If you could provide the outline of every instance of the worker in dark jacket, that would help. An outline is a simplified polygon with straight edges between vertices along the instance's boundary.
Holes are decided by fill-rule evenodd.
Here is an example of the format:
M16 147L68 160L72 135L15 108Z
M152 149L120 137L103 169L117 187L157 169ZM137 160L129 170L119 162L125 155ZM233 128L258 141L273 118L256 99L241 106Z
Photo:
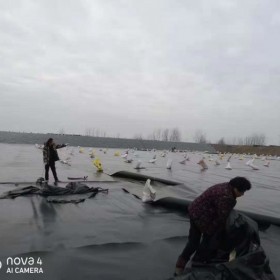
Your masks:
M55 180L55 184L57 184L57 182L59 182L56 171L55 162L59 160L59 155L58 157L57 149L62 148L67 146L65 144L59 145L55 144L53 140L53 138L49 138L45 144L44 143L43 154L43 159L45 166L45 180L48 181L49 179L49 168L51 168L53 175L53 176Z
M215 185L209 188L193 201L188 208L190 220L190 227L188 241L183 251L179 257L176 264L175 275L181 275L187 263L190 259L194 252L196 252L199 247L205 252L205 246L209 248L209 255L211 252L211 246L215 246L212 241L214 235L224 230L226 221L231 211L236 204L236 198L244 195L245 191L250 190L252 184L245 177L235 177L228 182ZM210 239L212 243L209 247ZM205 254L205 260L207 260L207 256ZM200 241L202 236L202 242Z

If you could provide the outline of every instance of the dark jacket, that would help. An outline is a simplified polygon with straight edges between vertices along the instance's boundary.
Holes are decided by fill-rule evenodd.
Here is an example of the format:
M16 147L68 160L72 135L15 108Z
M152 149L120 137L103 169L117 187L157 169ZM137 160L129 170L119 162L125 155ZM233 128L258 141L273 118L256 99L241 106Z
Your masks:
M200 229L202 233L205 233L210 235L213 234L224 227L228 216L236 204L236 198L233 192L233 188L227 183L221 183L213 186L209 188L193 201L189 207L189 214L190 218L194 221L195 225Z
M43 152L43 158L44 164L49 164L59 160L59 155L58 157L57 149L62 148L67 146L63 144L61 145L52 144L54 145L48 146L44 145Z

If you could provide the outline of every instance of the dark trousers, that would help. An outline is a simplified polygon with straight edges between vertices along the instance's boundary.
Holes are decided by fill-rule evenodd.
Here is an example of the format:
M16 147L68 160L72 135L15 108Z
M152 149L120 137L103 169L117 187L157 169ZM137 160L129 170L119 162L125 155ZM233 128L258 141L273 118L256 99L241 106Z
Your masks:
M202 233L192 220L190 220L190 226L188 240L186 245L183 251L180 256L182 258L187 262L189 261L192 255L196 252L195 256L199 256L199 261L207 261L211 253L211 248L209 246L212 242L210 241L212 237L211 235L203 234ZM201 259L201 256L203 256L203 259ZM202 240L201 242L201 238L202 236Z
M50 162L50 163L45 165L45 180L49 180L49 168L51 168L55 181L58 181L58 179L55 166L55 162Z

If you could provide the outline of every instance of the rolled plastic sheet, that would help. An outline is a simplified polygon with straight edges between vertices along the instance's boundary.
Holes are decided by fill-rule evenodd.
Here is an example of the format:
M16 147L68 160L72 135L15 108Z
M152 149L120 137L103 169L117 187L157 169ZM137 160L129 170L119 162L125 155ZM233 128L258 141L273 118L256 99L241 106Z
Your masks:
M191 203L193 201L189 200L172 197L165 197L167 198L162 198L156 201L152 202L152 205L156 206L160 206L168 209L172 209L183 213L187 213L188 211L188 207ZM237 210L241 213L247 216L256 221L261 228L269 226L270 224L278 226L280 226L280 219L276 217L269 216L255 213L247 211Z
M160 182L167 185L177 185L181 184L180 182L172 181L173 180L168 180L161 178L156 177L143 174L139 174L127 171L119 171L109 174L110 176L124 178L133 179L142 181L146 181L147 179L151 179L149 180Z

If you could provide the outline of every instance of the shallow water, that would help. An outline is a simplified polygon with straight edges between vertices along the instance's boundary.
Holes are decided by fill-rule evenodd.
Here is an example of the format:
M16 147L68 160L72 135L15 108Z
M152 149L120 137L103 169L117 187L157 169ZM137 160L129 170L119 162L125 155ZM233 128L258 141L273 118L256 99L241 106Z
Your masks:
M66 181L69 176L73 177L88 176L88 185L109 188L109 194L100 193L80 204L56 204L48 203L45 198L36 196L20 197L13 200L7 199L1 200L0 207L1 214L0 228L1 232L0 253L3 266L0 272L1 279L162 279L167 279L172 275L176 259L185 244L189 226L187 216L161 208L154 208L122 190L124 188L135 194L141 196L144 183L136 180L118 178L107 175L122 170L178 182L177 186L165 185L160 183L154 184L157 194L157 198L169 196L192 199L213 184L227 181L236 176L246 176L252 183L252 190L239 199L236 208L279 218L280 182L279 177L280 161L272 159L269 168L263 166L264 161L256 159L254 163L260 170L253 170L246 165L247 159L241 160L237 157L232 157L231 162L232 170L226 170L226 156L218 167L214 165L213 156L197 153L189 153L190 160L183 165L179 163L183 158L183 153L168 153L165 157L161 157L161 151L151 152L131 151L132 163L125 163L121 156L113 156L117 150L122 155L125 150L108 149L106 153L98 148L93 148L96 156L102 161L104 173L97 172L89 155L89 147L84 148L84 153L79 153L78 147L67 147L58 151L61 159L71 158L71 166L58 162L56 166L60 180ZM44 175L44 169L41 150L32 145L0 144L1 157L0 164L0 193L17 188L14 183L19 183L18 187L29 185ZM42 258L44 274L7 274L6 259L11 256ZM279 260L280 243L279 238L280 229L276 226L272 226L260 234L262 244L271 262L271 267L276 276L280 275ZM200 166L196 164L204 155L209 168L205 171L200 171ZM139 159L146 168L137 171L134 167ZM173 160L171 171L166 168L168 158ZM148 162L156 153L157 161L153 164ZM50 183L53 179L50 170ZM59 184L62 188L66 183ZM74 155L69 154L73 151Z

